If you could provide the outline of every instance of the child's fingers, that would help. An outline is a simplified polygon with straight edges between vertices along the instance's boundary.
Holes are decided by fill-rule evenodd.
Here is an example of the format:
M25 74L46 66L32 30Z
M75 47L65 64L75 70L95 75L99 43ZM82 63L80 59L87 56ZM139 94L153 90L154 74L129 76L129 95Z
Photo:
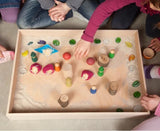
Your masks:
M154 41L153 43L152 43L147 47L151 47L157 45Z
M140 104L147 110L148 110L148 106L144 104Z
M158 46L157 48L154 49L157 53L159 50Z
M149 97L156 98L158 96L156 95L149 95Z
M144 101L149 101L151 99L149 97L143 96L141 100Z
M84 53L84 52L85 51L81 50L78 55L78 59L81 59L83 57Z
M153 45L151 48L155 50L157 47L158 49L157 45Z
M52 8L48 11L49 13L54 12L59 10L55 7Z
M53 15L52 16L54 15L61 14L59 11L52 11L54 12L49 12L49 16Z
M74 52L76 58L77 60L80 52L78 48L78 46L75 50L75 54Z
M58 5L62 2L56 0L54 0L57 5Z
M151 40L151 44L152 43L156 41L156 38L155 38Z
M0 50L2 51L6 51L6 48L0 45Z
M86 50L84 54L84 58L85 57L88 55L89 51L90 50Z
M4 57L1 50L0 51L0 58L3 58Z

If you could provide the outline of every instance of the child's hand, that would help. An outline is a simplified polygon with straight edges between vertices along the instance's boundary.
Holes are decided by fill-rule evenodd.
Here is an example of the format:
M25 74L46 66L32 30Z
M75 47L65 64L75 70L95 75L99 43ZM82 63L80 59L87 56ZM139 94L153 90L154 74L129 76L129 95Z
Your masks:
M160 40L156 38L155 38L151 40L151 44L147 47L149 47L156 51L156 52L160 52Z
M160 97L156 95L146 95L142 97L141 102L142 106L147 110L152 111L154 111L160 102Z
M69 11L71 8L65 3L63 3L59 1L55 0L55 3L58 5L53 7L49 10L49 15L52 21L60 22L64 20L66 15Z
M2 51L6 51L6 48L0 45L0 58L3 58L4 57L2 53Z
M86 41L81 39L77 44L74 54L77 59L79 59L83 57L87 56L88 52L89 53L91 45L91 42Z
M0 58L3 58L4 57L1 50L0 51Z

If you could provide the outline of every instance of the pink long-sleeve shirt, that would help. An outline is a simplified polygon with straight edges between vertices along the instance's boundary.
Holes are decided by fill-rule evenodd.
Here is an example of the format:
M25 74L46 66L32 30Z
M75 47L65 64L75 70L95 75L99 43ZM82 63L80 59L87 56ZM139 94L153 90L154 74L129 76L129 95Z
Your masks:
M155 114L156 115L160 117L160 102L156 109Z
M144 5L143 6L143 2L146 0L107 0L105 1L99 6L97 8L94 12L81 38L84 40L91 42L93 42L94 36L97 30L104 20L110 16L114 11L116 11L121 8L132 3L136 3L137 6L140 7L142 12L153 15L154 14L160 14L160 12L152 10L149 6L149 3L148 3Z

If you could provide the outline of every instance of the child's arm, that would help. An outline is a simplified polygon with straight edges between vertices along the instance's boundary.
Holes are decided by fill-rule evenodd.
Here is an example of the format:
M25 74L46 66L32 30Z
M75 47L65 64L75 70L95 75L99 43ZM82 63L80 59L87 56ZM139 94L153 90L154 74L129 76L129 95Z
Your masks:
M110 16L113 12L123 7L132 3L134 3L138 1L136 0L107 0L101 4L97 8L94 12L81 38L84 40L85 40L83 45L85 46L88 41L89 42L93 42L94 36L97 30L104 20ZM87 50L82 50L83 46L81 46L82 42L80 43L78 43L75 51L75 56L78 58L83 57L85 53L86 52L90 52ZM87 42L85 42L86 40Z
M151 111L155 111L155 114L160 116L160 97L156 95L146 95L142 97L141 102L142 106L147 110Z

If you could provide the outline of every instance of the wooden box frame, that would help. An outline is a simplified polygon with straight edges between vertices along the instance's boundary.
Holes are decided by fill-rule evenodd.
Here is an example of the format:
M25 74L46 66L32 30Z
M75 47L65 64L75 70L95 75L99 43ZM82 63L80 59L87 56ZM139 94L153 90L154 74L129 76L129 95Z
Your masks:
M21 40L23 36L27 35L31 35L33 37L38 35L42 36L52 35L50 34L59 35L57 34L61 33L61 37L64 34L60 32L63 32L64 32L65 37L69 36L71 34L66 32L73 32L77 34L79 34L79 39L81 35L83 31L84 30L18 30L17 42L16 44L15 59L13 69L11 82L9 94L8 104L7 108L7 112L6 114L9 119L17 120L22 119L28 120L31 119L99 119L118 118L124 118L133 117L144 116L149 115L149 111L139 112L46 112L26 113L14 113L13 114L12 109L14 102L15 86L14 86L16 81L16 77L15 73L18 62L18 59L17 59L21 52L19 46ZM121 32L124 32L130 34L134 34L134 35L136 38L136 44L135 42L136 48L136 54L140 56L138 60L139 66L140 75L143 82L143 84L142 82L144 88L143 91L146 92L146 86L145 79L143 71L143 65L141 53L139 38L138 31L136 30L100 30L96 32L96 37L103 35L106 33L109 35L116 33L114 34L121 34Z

